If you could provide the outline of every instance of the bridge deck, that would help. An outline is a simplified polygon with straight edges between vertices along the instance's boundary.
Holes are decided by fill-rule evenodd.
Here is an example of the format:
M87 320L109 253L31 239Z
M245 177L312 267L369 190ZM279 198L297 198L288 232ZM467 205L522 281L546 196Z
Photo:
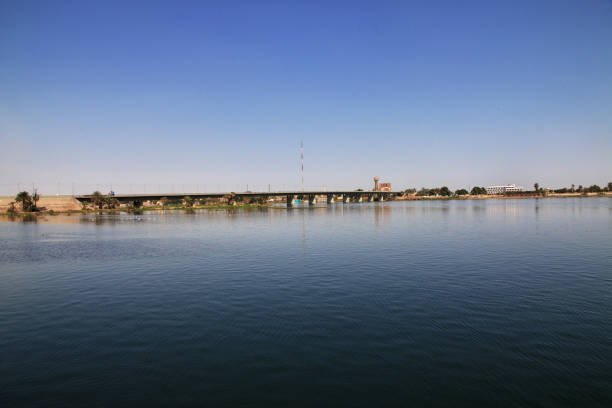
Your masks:
M112 197L121 201L134 200L142 201L149 200L158 200L162 198L183 198L187 196L194 198L219 198L232 196L249 197L266 197L289 196L304 196L325 195L340 196L348 195L377 196L382 195L387 196L400 194L399 192L389 191L276 191L274 192L226 192L204 193L173 193L137 194L117 194ZM74 197L80 201L90 201L93 195L79 195Z

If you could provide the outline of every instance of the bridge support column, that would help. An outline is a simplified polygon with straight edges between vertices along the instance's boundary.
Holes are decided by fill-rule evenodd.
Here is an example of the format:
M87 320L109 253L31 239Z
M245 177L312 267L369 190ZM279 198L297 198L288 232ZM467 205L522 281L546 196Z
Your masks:
M293 206L293 195L287 195L286 198L286 204L288 208L294 207Z
M346 194L344 194L342 199L343 203L349 203L350 201L350 196Z
M375 195L371 194L369 195L368 196L368 202L373 202L374 200L374 196Z
M334 195L332 194L327 194L326 197L327 204L335 203L334 202Z
M357 202L361 203L362 201L363 203L363 197L362 195L358 195Z
M316 202L316 197L313 195L308 195L308 204L309 206L313 206Z

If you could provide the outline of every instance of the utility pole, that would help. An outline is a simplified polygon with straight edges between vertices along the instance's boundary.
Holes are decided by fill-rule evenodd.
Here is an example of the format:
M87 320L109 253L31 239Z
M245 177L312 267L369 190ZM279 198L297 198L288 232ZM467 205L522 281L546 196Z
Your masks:
M301 164L301 181L302 193L304 190L304 164L303 145L303 140L301 140L300 148Z

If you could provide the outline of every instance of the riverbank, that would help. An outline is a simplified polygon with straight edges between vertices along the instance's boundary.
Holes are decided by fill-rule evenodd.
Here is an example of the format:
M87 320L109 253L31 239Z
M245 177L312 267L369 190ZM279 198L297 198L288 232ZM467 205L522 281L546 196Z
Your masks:
M38 206L43 210L33 213L26 213L19 211L12 215L28 216L40 214L53 215L100 213L134 212L138 213L151 210L180 210L201 209L216 210L239 209L268 208L274 205L269 203L263 204L238 204L234 205L226 204L196 205L189 207L182 205L168 205L163 207L159 205L150 206L146 206L129 210L125 206L114 209L83 209L82 203L71 196L42 196L38 202ZM536 198L540 199L557 198L572 198L577 197L581 198L598 197L604 196L608 197L612 197L612 192L603 192L601 193L560 193L538 194L494 195L475 195L453 196L449 197L443 196L421 196L411 195L394 197L393 200L398 201L449 200L480 200L521 199ZM6 197L0 197L0 214L7 214L11 203L15 201L15 197Z
M62 212L79 211L82 207L81 203L72 196L41 196L37 204L39 208L43 208L47 211ZM0 199L0 213L6 213L10 207L10 203L15 201L15 196L2 196ZM16 204L16 208L20 206Z
M9 213L6 211L1 212L0 215L6 216L23 217L29 217L41 215L44 216L70 215L77 214L103 214L126 213L133 213L140 214L149 211L173 211L180 210L184 211L197 210L227 210L246 209L246 210L262 208L268 208L268 205L250 204L243 204L241 205L208 205L187 207L185 206L149 206L130 209L123 207L112 209L83 209L77 210L73 209L62 211L56 211L52 209L45 209L44 211L32 212L21 212Z
M603 196L612 197L612 192L602 192L600 193L559 193L537 194L531 194L527 193L523 194L501 195L474 195L452 196L422 196L410 195L397 197L393 200L404 201L437 200L486 200L491 199L495 200L504 199L531 199L535 198L539 199L556 198L569 198L582 197L586 198L593 197L599 197Z

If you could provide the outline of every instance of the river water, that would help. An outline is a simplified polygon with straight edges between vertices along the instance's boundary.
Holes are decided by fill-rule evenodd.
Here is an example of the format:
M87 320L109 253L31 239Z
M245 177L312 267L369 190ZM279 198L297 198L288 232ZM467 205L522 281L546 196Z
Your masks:
M592 198L400 202L344 204L307 208L231 211L161 212L138 215L82 215L47 217L34 222L0 222L0 405L6 407L269 406L612 406L612 198Z

